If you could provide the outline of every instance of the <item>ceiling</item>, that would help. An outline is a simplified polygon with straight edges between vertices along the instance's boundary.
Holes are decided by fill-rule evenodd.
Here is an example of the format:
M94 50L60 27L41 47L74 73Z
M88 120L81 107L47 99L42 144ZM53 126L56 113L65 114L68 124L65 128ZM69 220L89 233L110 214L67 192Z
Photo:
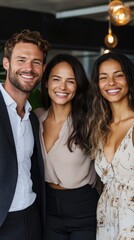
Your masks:
M55 18L59 18L63 17L61 12L68 11L67 13L71 14L72 17L78 16L83 17L102 20L102 21L107 20L107 6L110 0L60 0L5 0L0 0L0 6L20 9L40 12L43 13L51 13L53 14L57 17ZM134 8L134 0L130 1L131 0L127 0L123 1L127 6L131 6L131 8Z
M35 29L40 31L44 38L46 38L51 44L53 48L64 49L66 48L73 49L95 50L104 47L104 37L106 36L108 29L108 4L110 0L0 0L0 21L2 25L0 32L0 41L1 43L7 39L12 33L19 31L25 28ZM134 51L134 19L126 26L120 27L116 27L112 26L114 33L118 36L119 40L118 48L125 50ZM134 12L134 0L122 0L125 5L130 7Z

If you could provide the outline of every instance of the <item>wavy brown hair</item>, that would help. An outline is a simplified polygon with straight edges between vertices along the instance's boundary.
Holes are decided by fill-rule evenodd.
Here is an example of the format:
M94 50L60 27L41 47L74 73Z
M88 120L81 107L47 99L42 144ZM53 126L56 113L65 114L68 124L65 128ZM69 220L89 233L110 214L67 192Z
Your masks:
M108 101L101 95L98 84L99 78L99 65L109 59L113 59L117 61L121 64L122 70L125 74L128 85L129 90L128 97L128 102L131 109L134 110L134 65L130 59L126 56L122 54L113 52L109 52L109 53L102 55L95 61L91 75L92 93L93 94L92 99L92 113L89 118L90 130L91 128L90 136L90 140L92 143L92 151L91 151L94 158L98 146L98 142L100 141L104 142L110 129L109 126L111 122L112 118L112 114L110 106Z
M19 33L14 33L7 41L5 45L4 53L4 57L8 58L10 60L12 53L13 50L16 44L20 42L29 43L36 44L43 53L43 63L47 62L46 61L47 53L50 47L49 43L45 40L42 38L41 34L37 31L31 31L28 29L26 29Z

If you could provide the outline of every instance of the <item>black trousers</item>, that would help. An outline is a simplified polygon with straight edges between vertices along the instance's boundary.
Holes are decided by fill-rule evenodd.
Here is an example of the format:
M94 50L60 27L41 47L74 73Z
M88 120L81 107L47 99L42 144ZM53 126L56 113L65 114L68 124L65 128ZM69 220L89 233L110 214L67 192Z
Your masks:
M40 240L44 239L42 237L40 220L36 205L36 203L35 203L26 209L20 211L10 212L8 214L6 218L4 223L0 229L0 240Z
M89 185L79 188L75 189L63 190L56 190L51 188L47 185L46 189L47 205L46 231L45 240L96 240L96 212L97 204L99 196L95 188L94 189Z

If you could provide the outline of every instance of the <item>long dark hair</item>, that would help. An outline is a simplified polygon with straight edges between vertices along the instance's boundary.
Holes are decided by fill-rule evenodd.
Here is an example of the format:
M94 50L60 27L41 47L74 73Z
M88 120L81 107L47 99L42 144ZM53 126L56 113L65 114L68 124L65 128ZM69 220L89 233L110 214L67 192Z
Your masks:
M48 90L46 86L50 74L52 69L54 68L54 66L62 62L67 62L71 67L74 73L76 81L77 87L76 93L73 99L72 100L72 109L71 114L73 126L73 130L70 134L68 141L68 147L71 152L72 150L72 144L74 143L80 147L85 153L89 152L89 147L90 149L89 143L88 122L87 113L89 108L90 102L90 95L89 97L90 91L89 92L90 86L90 84L83 67L79 60L75 57L71 55L67 54L58 54L51 59L47 65L45 70L41 84L42 100L43 106L46 111L49 108L51 104L51 100L48 94Z
M128 93L128 103L131 109L134 110L134 65L128 57L122 54L114 52L110 52L101 56L95 61L91 75L91 81L93 92L92 114L92 116L90 119L90 128L92 129L90 137L91 137L90 140L92 143L94 153L97 148L98 144L98 140L99 140L103 141L107 135L109 131L109 126L112 119L112 114L111 109L107 100L101 95L98 84L99 76L99 68L100 64L109 59L113 59L117 61L121 64L122 70L125 74L128 85L129 92Z

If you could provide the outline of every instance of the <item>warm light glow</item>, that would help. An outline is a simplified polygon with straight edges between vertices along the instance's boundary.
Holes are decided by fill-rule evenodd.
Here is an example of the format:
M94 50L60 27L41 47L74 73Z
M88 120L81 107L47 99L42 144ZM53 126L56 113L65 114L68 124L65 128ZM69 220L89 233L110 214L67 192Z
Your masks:
M114 12L114 14L111 14L111 22L115 25L119 26L121 25L125 25L131 21L132 19L132 13L130 9L124 6L124 7L121 8Z
M111 20L112 23L117 26L125 25L131 21L132 19L132 12L129 8L124 5L122 1L117 0L112 0L109 4L108 6L108 10Z
M112 33L111 24L111 19L109 18L108 33L105 37L104 40L105 45L109 48L113 48L117 45L118 41L117 37L115 37L117 36Z
M132 19L132 10L131 12L130 8L126 7L121 0L111 0L111 2L109 2L108 8L109 18L109 22L108 33L105 37L104 41L105 45L109 48L114 48L118 44L118 40L116 36L112 33L111 24L112 23L117 26L125 25L125 24L129 23Z
M115 35L111 33L111 34L106 35L105 39L104 40L105 45L109 48L113 48L117 45L118 41L116 35Z
M110 2L108 6L108 10L109 14L114 14L112 13L118 10L122 7L123 7L123 5L122 1L116 0L114 0Z
M105 49L104 52L104 54L109 53L111 51L109 49Z
M108 37L108 41L111 45L114 41L114 39L113 35L110 35L109 33Z

